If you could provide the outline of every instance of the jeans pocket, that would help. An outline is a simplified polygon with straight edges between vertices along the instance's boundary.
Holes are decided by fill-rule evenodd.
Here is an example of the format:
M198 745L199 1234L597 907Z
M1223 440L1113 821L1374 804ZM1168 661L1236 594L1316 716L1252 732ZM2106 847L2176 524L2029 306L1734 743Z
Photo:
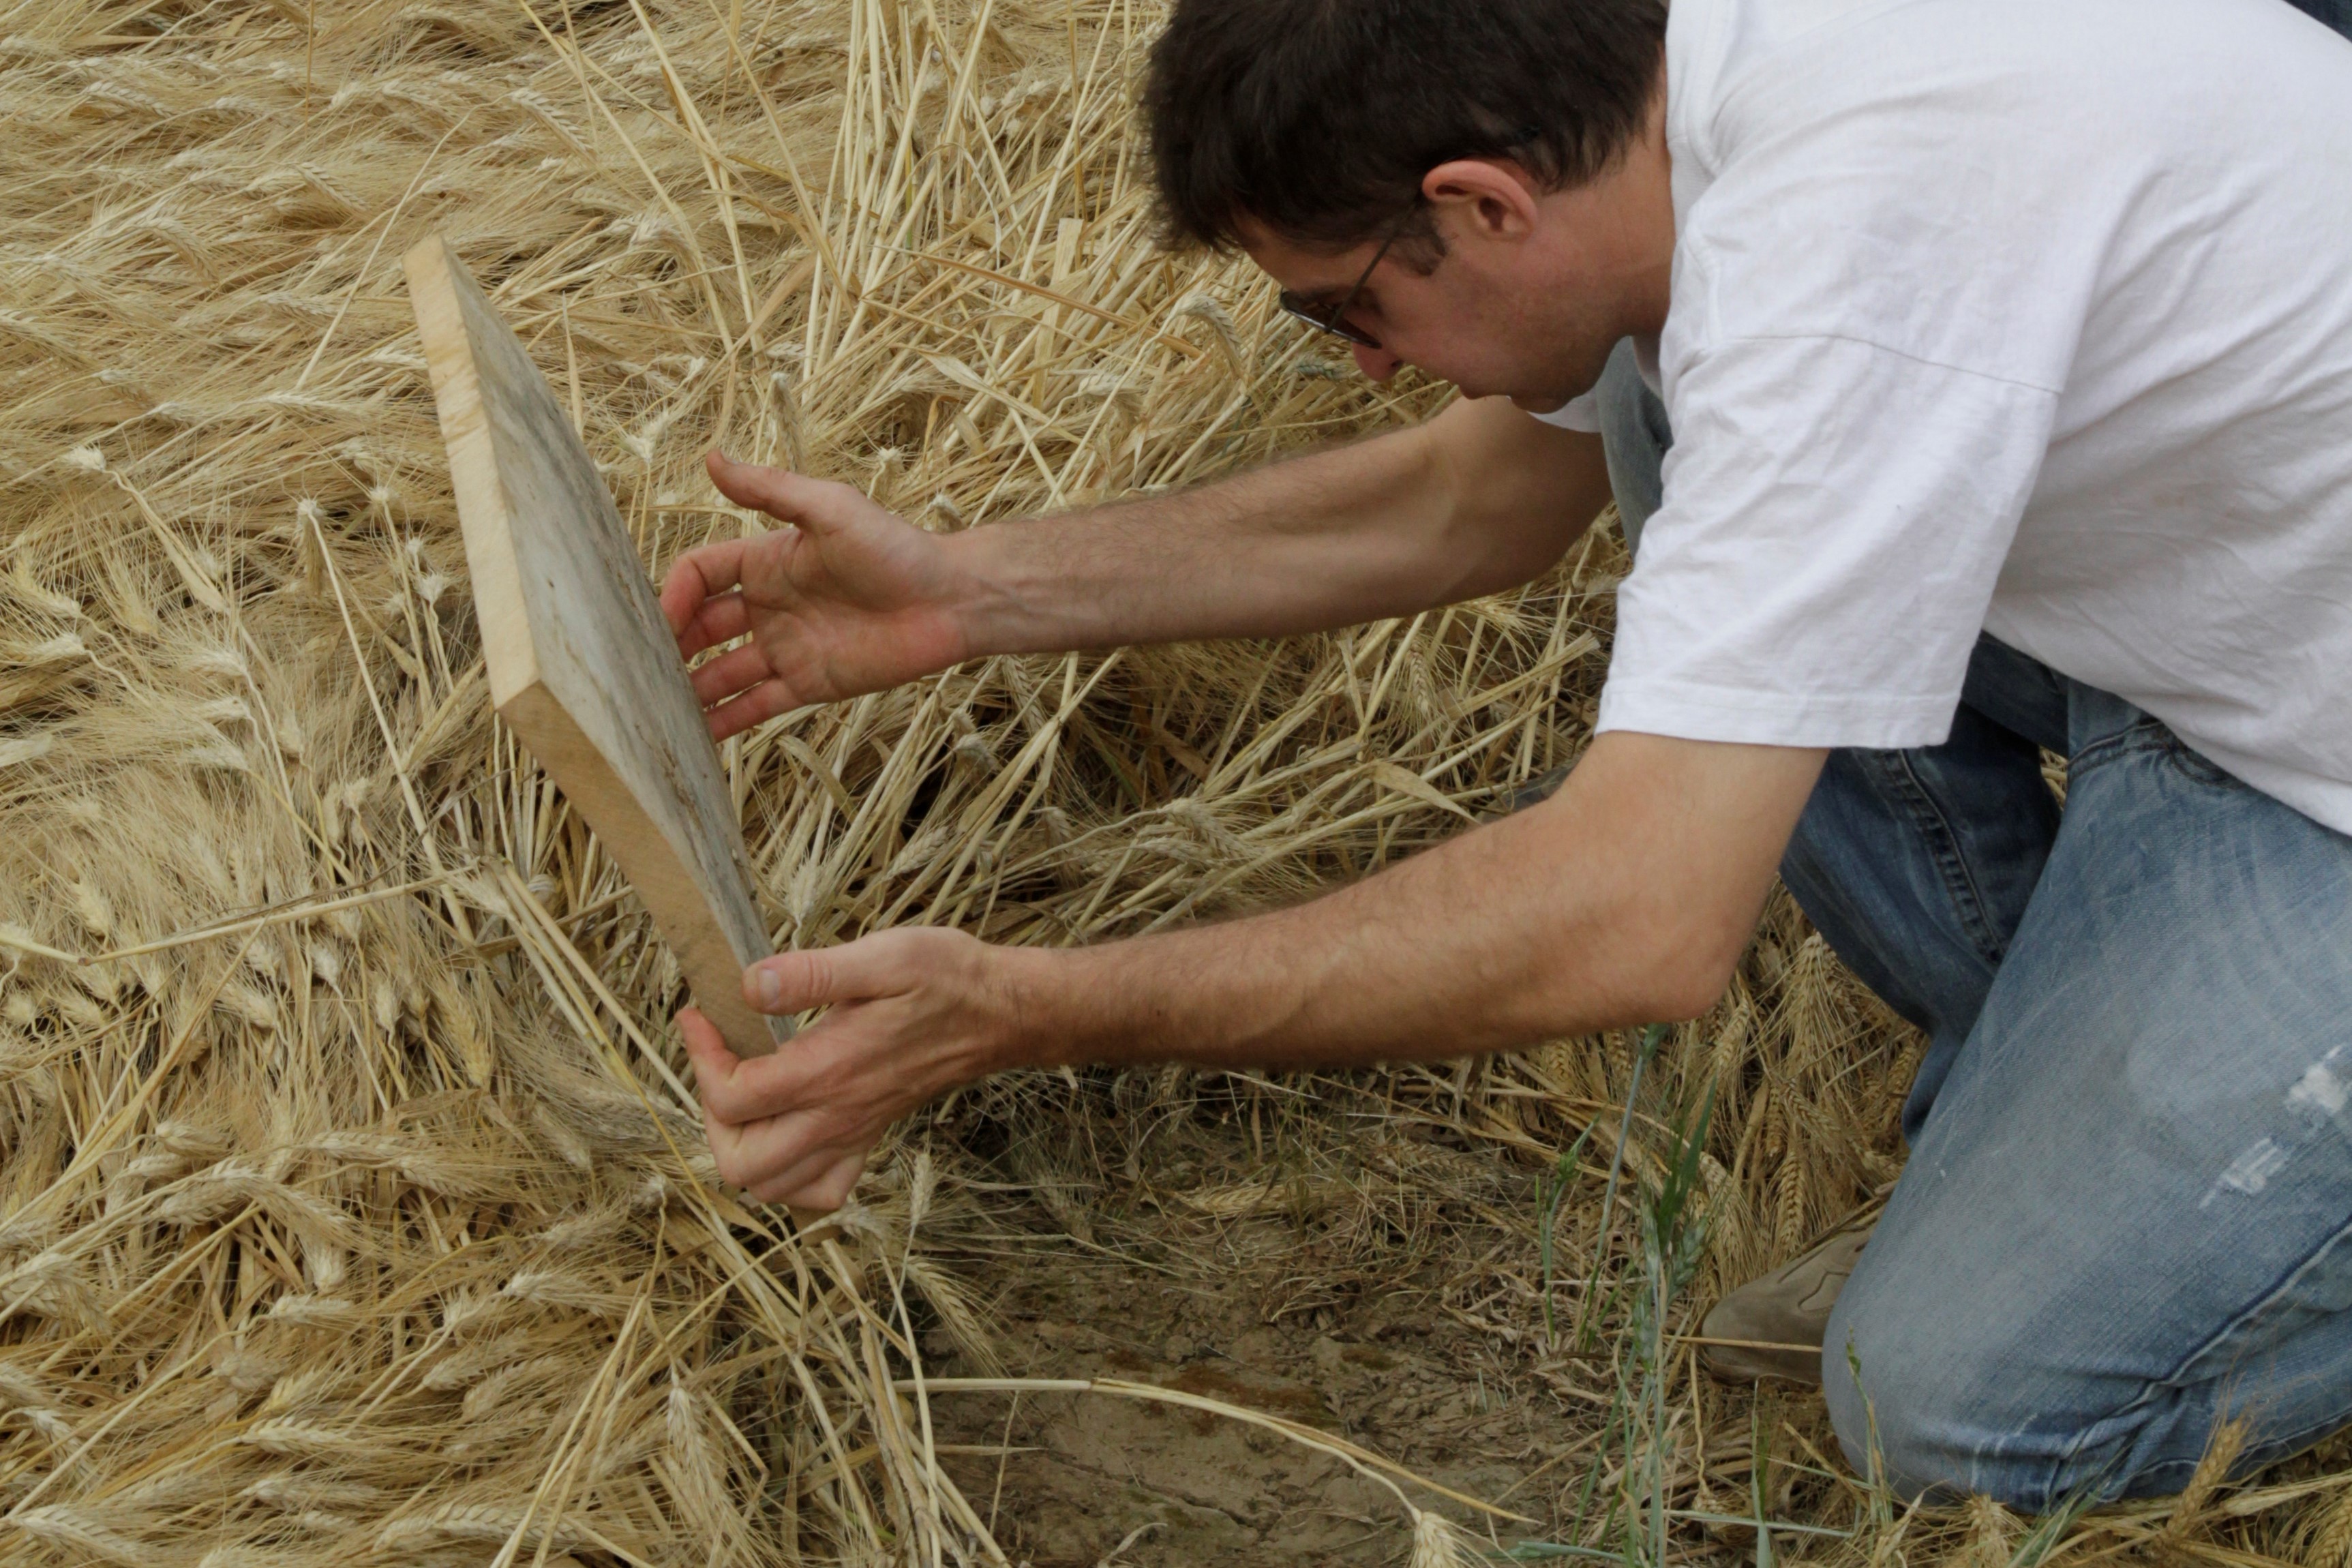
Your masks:
M2162 722L2116 701L2113 705L2122 710L2122 720L2080 746L2067 759L2067 773L2072 781L2110 763L2147 752L2167 752L2179 744Z
M2233 775L2192 749L2161 721L2140 711L2131 722L2087 743L2068 760L2069 776L2077 776L2109 761L2134 754L2156 753L2180 775L2196 784L2212 788L2239 789L2247 787Z
M2167 758L2178 771L2194 782L2214 788L2242 789L2247 787L2242 781L2190 747L2168 728L2159 725L2163 731L2163 749Z

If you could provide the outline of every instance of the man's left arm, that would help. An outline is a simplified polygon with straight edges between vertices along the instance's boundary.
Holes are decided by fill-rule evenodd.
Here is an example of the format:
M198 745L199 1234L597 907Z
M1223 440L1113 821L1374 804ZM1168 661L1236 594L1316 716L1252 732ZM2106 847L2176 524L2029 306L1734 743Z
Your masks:
M1824 761L1821 750L1696 742L1619 731L1600 736L1553 798L1312 901L1248 918L1071 950L1003 948L941 928L902 928L829 949L781 954L746 972L746 994L767 1012L832 1011L774 1057L734 1058L698 1014L681 1015L722 1176L766 1200L825 1210L844 1200L871 1147L898 1117L955 1087L1007 1068L1181 1061L1207 1067L1345 1067L1385 1060L1451 1058L1616 1026L1695 1016L1718 998L1751 932L1782 852Z

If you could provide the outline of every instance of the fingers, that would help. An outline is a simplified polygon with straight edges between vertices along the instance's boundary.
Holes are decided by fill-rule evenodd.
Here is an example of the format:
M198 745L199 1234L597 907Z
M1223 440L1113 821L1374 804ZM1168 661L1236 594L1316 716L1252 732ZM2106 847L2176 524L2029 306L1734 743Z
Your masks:
M707 710L707 722L713 741L722 741L803 704L782 680L774 678L768 653L756 644L746 644L688 671L689 684L698 704ZM735 638L747 629L748 616L740 594L729 594L706 604L678 637L679 655L688 660L707 647Z
M740 1130L790 1114L805 1096L812 1078L805 1068L779 1055L745 1060L729 1053L711 1029L709 1044L698 1044L693 1033L685 1036L688 1055L696 1069L696 1090L710 1121Z
M753 508L781 521L820 533L845 527L856 519L860 508L873 505L862 492L847 485L813 479L783 468L738 463L715 449L705 459L713 482L722 494L739 505Z
M697 1093L710 1119L742 1130L761 1122L782 1124L806 1115L822 1101L827 1105L840 1098L845 1072L853 1074L863 1038L840 1039L837 1028L845 1015L838 1014L802 1034L785 1048L765 1057L740 1058L730 1053L707 1024L708 1043L698 1043L695 1034L687 1035L688 1051L697 1068Z
M809 1117L779 1118L750 1128L711 1127L711 1143L723 1180L764 1202L827 1213L841 1206L862 1173L874 1136L828 1138Z
M798 1191L854 1156L860 1157L887 1122L841 1112L838 1108L819 1103L816 1081L805 1071L780 1075L747 1070L728 1078L698 1078L698 1091L704 1102L706 1131L723 1181L773 1202L798 1202ZM755 1084L752 1079L773 1077L780 1081ZM752 1065L763 1068L776 1059L770 1057Z
M747 1190L766 1203L790 1205L796 1210L830 1213L841 1207L865 1170L866 1150L860 1149L842 1156L826 1155L795 1167L793 1171Z
M766 681L745 694L709 710L707 723L714 742L722 741L802 705L779 680Z
M735 1057L698 1013L680 1013L680 1028L694 1064L710 1142L723 1179L762 1199L821 1212L838 1205L855 1184L866 1152L890 1124L913 1106L986 1068L985 1036L973 1027L968 1001L987 991L987 948L964 933L934 928L906 928L828 949L776 955L743 972L745 997L769 1014L831 1006L830 1014L782 1052L746 1060Z
M689 1006L681 1010L676 1018L690 1061L695 1069L698 1091L709 1105L713 1091L733 1095L735 1079L743 1061L728 1048L718 1028L697 1009Z
M689 610L690 621L677 635L681 658L690 658L706 648L730 642L750 630L751 618L750 605L740 589L714 595L702 602L698 609Z
M772 673L767 654L756 645L747 645L722 655L690 671L690 683L699 704L708 709L769 679Z
M706 1111L706 1130L722 1180L763 1201L825 1214L841 1207L862 1172L871 1139L828 1122L818 1110L776 1110L805 1100L810 1075L805 1067L777 1055L747 1063L729 1050L714 1025L691 1006L681 1011L677 1019Z
M709 599L736 587L740 581L748 541L739 539L715 542L687 552L675 561L666 576L659 598L673 635L682 635Z

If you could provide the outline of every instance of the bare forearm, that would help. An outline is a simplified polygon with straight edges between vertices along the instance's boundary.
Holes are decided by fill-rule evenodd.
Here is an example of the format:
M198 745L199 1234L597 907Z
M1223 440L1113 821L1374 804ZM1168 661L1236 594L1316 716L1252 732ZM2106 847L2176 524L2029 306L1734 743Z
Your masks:
M950 542L974 593L965 618L975 652L1026 652L1226 637L1276 637L1409 613L1517 584L1539 573L1571 542L1607 499L1597 440L1555 432L1494 401L1454 405L1430 423L1262 468L1211 486L1086 510L975 530Z
M933 1096L999 1068L1027 1065L1183 1060L1215 1066L1343 1065L1389 1059L1452 1058L1619 1024L1692 1016L1715 998L1746 940L1785 843L1820 771L1823 752L1604 734L1555 798L1317 902L1249 921L1066 952L997 948L947 927L899 927L838 946L777 953L746 973L746 994L770 1014L828 1010L786 1050L743 1061L696 1012L681 1013L722 1175L768 1200L824 1209L838 1205L883 1130Z
M1054 999L1050 1019L1031 1039L1044 1053L1023 1065L1149 1064L1171 1059L1223 1068L1313 1068L1467 1056L1662 1016L1640 955L1612 951L1618 935L1607 900L1539 898L1522 883L1526 830L1504 824L1306 904L1234 921L1087 949L1036 954L1038 992Z
M1482 829L1317 901L1252 919L1090 949L1029 955L1028 992L1043 1015L1022 1033L1037 1065L1177 1059L1214 1066L1332 1066L1468 1055L1617 1026L1690 1016L1713 1002L1748 937L1784 841L1819 767L1818 753L1727 747L1737 778L1688 784L1667 750L1695 743L1605 736L1600 769L1545 805Z

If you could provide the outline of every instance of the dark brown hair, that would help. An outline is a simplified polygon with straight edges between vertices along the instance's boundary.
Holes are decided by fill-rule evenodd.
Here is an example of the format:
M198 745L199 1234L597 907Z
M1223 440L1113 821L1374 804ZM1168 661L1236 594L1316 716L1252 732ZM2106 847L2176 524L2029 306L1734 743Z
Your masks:
M1151 48L1143 98L1164 225L1173 242L1233 244L1245 217L1296 243L1345 249L1410 218L1426 171L1456 157L1510 157L1552 188L1584 183L1608 169L1636 136L1659 80L1666 16L1664 0L1179 0L1168 28Z

